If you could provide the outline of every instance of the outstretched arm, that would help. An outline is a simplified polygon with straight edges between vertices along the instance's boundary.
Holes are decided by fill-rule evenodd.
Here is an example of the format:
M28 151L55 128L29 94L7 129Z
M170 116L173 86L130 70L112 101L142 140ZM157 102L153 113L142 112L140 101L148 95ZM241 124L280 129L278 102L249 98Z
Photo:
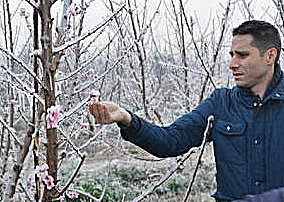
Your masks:
M219 100L221 92L217 91L205 100L197 107L189 113L182 116L168 126L159 126L149 122L138 116L111 102L94 102L90 104L89 109L91 114L95 117L97 122L101 124L106 124L117 123L120 128L121 135L124 140L131 142L152 154L158 157L164 157L177 156L183 154L193 147L201 144L205 127L206 127L207 119L209 115L215 115L216 107L218 109L216 100Z

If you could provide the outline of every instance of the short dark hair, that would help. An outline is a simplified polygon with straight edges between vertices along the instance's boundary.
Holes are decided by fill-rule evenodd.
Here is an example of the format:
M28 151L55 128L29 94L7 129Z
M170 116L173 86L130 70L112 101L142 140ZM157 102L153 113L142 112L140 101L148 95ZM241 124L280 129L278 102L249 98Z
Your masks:
M268 49L272 48L276 48L277 52L277 55L275 60L275 64L278 62L280 54L281 48L281 42L280 35L278 31L273 25L269 23L264 21L250 20L251 21L246 21L244 22L236 28L233 29L233 36L247 34L252 35L253 39L252 43L251 44L259 49L261 55L263 55Z

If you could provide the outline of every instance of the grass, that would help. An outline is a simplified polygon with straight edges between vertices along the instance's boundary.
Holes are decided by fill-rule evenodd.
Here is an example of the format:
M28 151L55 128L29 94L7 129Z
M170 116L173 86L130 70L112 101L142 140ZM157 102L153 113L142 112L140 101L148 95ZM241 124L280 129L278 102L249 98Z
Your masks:
M162 161L152 162L142 161L134 159L125 159L125 156L117 156L116 160L111 161L109 172L108 169L108 163L105 163L105 166L92 166L83 168L73 184L73 188L85 191L95 197L99 198L103 192L106 181L107 180L106 190L102 202L131 201L136 197L140 195L146 189L161 178L176 163L176 158L169 158ZM161 201L165 202L178 201L182 201L187 189L187 187L191 179L197 156L193 155L185 164L185 168L173 174L165 183L160 186L143 200L144 202L151 201ZM214 160L210 151L211 146L208 146L207 152L204 153L202 164L201 164L192 189L191 196L191 201L205 202L214 201L210 195L213 194L216 188L215 175L215 167ZM153 156L145 153L138 148L133 148L132 146L128 150L132 154L139 154L143 156L148 155L149 158ZM62 173L62 182L67 181L63 179L68 178L70 174L70 164L66 171ZM91 155L95 164L101 162L96 162L97 155ZM80 195L79 196L80 201L89 201L81 195ZM91 158L86 164L91 164ZM85 169L90 167L94 169Z

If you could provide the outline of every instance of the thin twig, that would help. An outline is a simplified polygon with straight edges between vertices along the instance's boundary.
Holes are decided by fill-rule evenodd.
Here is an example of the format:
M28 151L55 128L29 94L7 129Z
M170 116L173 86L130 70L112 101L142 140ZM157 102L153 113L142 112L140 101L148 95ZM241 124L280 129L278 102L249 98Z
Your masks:
M36 79L37 82L45 89L46 89L44 86L44 85L38 76L33 72L30 69L22 60L17 57L12 53L1 46L0 45L0 50L4 52L6 55L10 57L26 70L34 79ZM1 65L2 69L3 68L2 66L4 65Z
M64 132L61 128L57 127L57 130L63 135L66 140L76 152L80 157L81 159L85 158L85 154L83 154L81 153L79 148L66 136Z
M189 71L191 73L204 76L208 75L202 72L193 70L185 66L181 66L172 64L169 62L165 63L161 62L159 63L163 66L160 68L170 68L179 69L179 70L181 69Z
M89 101L90 101L90 97L88 97L85 99L77 105L77 106L73 108L69 111L63 114L63 115L58 121L58 123L62 121L73 114L74 113L82 107Z
M94 80L80 89L72 93L72 95L75 95L88 88L90 88L88 87L95 83L101 79L113 69L114 69L119 62L125 57L127 56L128 52L126 51L124 55L118 58L111 67L98 77Z
M0 116L0 121L3 125L9 132L14 138L15 139L17 144L22 148L23 146L21 142L18 138L16 132L15 134L15 129L10 127L9 126L2 118L2 116Z
M183 202L187 202L190 192L197 173L197 171L201 162L202 155L203 155L206 143L208 138L210 134L210 130L212 129L214 120L214 116L212 115L210 115L207 120L207 124L206 128L204 132L202 143L200 147L201 150L198 159L197 164L194 171L192 179L189 185L184 199Z
M66 184L55 197L56 198L57 198L63 194L69 187L72 183L77 175L81 167L82 166L86 156L84 155L79 157L81 158L81 160L76 169L73 173L69 180Z
M25 0L26 2L30 4L33 8L38 10L39 8L39 3L34 2L36 1L30 0Z
M118 9L109 17L103 22L101 23L93 29L89 31L85 34L74 40L64 44L64 45L54 48L53 53L57 53L62 51L73 45L77 44L80 40L81 41L90 36L98 30L109 23L126 5L127 4L124 4Z
M161 185L168 179L179 169L181 165L183 165L186 160L192 155L190 154L196 153L199 149L199 147L193 147L186 153L180 161L178 161L176 165L166 174L157 182L155 184L148 188L140 195L134 199L133 198L133 202L137 202L142 200L148 195L151 193L157 188Z
M193 36L193 33L190 27L185 11L183 5L182 0L180 0L180 6L183 13L184 17L188 30L191 35L194 46L197 53L198 57L199 58L202 65L202 66L206 72L215 90L217 88L215 83L209 71L206 67L204 62L202 58L196 43Z
M45 103L43 99L36 93L25 84L24 84L20 78L19 78L11 71L3 65L1 65L1 69L2 68L17 81L23 89L24 90L33 95L44 105Z
M23 190L27 197L29 201L33 201L30 196L28 192L21 182L19 182L19 184L22 190Z
M247 11L249 16L249 20L254 19L254 17L250 9L249 8L249 7L246 1L244 0L242 0L244 6Z
M58 82L63 81L68 79L79 72L85 67L95 60L98 56L99 57L104 50L109 47L109 46L113 41L119 32L119 31L121 28L123 24L119 27L119 29L118 30L107 44L95 55L87 61L82 64L80 64L80 67L76 69L76 70L72 72L68 75L63 78L57 79L56 82Z

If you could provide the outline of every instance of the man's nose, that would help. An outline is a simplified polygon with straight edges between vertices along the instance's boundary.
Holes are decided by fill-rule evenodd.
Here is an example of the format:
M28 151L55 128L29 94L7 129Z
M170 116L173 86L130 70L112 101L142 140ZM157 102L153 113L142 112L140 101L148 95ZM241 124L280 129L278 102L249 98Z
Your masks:
M237 59L238 58L232 57L229 64L229 67L231 70L235 69L239 67L239 63Z

